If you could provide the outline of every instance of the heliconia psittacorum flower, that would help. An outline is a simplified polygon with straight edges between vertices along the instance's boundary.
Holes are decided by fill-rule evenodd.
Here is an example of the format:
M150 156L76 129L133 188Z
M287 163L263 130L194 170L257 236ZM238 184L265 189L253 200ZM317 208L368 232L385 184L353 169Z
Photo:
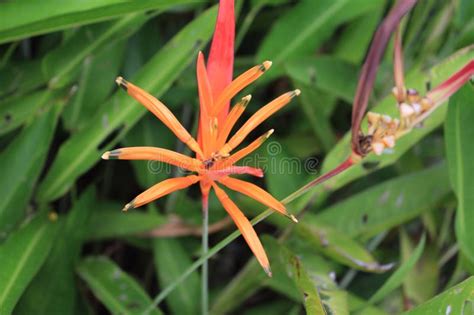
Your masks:
M194 138L163 103L142 89L119 76L116 80L117 84L151 112L194 152L196 157L191 157L167 149L151 147L135 147L121 148L106 152L102 155L102 159L141 160L154 160L177 166L193 173L185 177L171 178L156 184L136 197L124 207L125 211L131 208L137 208L180 189L199 183L202 194L203 208L207 208L209 192L211 188L242 234L248 245L267 274L271 275L270 264L262 245L252 225L236 204L232 201L222 187L237 191L259 202L297 222L296 218L288 213L284 205L263 189L254 184L235 178L234 175L245 174L262 177L263 170L249 166L236 166L237 162L258 148L273 133L273 129L268 131L249 144L235 151L252 131L270 116L290 102L292 98L300 94L299 90L287 92L256 111L231 137L232 129L250 101L250 95L244 97L230 109L230 102L234 96L266 72L272 63L267 61L255 66L232 80L234 55L234 0L221 0L214 34L206 69L203 52L197 55L197 76L199 99L200 104L198 137Z

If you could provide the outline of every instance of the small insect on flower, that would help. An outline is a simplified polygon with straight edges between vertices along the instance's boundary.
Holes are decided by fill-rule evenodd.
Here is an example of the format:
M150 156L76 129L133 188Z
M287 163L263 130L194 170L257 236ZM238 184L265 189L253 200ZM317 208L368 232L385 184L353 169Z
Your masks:
M197 61L197 78L200 102L199 141L194 138L181 124L173 114L164 104L144 90L120 77L116 79L117 84L151 112L161 121L184 143L196 154L196 159L167 149L151 147L136 147L122 148L106 152L102 155L102 159L139 160L151 160L164 162L187 170L195 174L184 177L167 179L153 186L135 198L124 207L124 211L139 207L180 189L186 188L199 182L203 195L206 199L211 188L215 191L217 197L242 233L247 243L266 272L271 275L269 262L261 243L250 222L220 186L221 185L246 195L297 222L296 218L287 212L285 206L263 189L253 184L233 177L233 175L244 174L260 177L264 175L261 169L248 166L236 166L237 162L257 149L273 132L273 128L246 146L234 152L250 133L269 117L287 104L296 96L300 94L299 90L287 92L261 108L251 116L235 134L229 136L235 124L251 100L250 95L244 97L225 115L221 115L222 111L235 95L266 72L271 66L272 62L266 61L250 69L239 76L229 84L217 95L213 95L202 53L199 53Z

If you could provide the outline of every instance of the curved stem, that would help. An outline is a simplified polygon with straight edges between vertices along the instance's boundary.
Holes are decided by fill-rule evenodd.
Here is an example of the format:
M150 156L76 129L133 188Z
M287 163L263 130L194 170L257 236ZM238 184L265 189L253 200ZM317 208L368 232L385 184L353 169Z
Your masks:
M202 198L202 257L207 256L209 249L208 237L209 217L209 208L208 199L209 195L203 195ZM201 314L206 315L208 314L208 302L209 304L208 295L208 289L209 291L208 284L208 261L207 259L202 263L201 286L201 304L202 310Z

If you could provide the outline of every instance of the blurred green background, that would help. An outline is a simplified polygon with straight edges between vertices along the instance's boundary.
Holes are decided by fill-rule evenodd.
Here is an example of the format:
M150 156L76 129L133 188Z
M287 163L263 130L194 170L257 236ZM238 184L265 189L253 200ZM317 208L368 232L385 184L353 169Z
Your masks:
M173 194L145 207L122 214L122 206L153 183L179 174L179 170L156 163L100 160L101 153L114 147L143 145L162 147L190 154L154 116L115 86L114 79L120 74L162 100L189 130L195 130L198 108L195 63L199 49L207 53L216 17L216 2L192 0L98 0L70 1L0 1L0 314L139 314L151 305L153 298L185 272L200 254L200 199L197 187ZM270 257L274 277L267 279L241 238L226 246L210 260L211 314L396 314L411 310L410 314L474 314L474 244L474 236L468 229L474 225L472 146L474 110L472 84L468 83L450 102L409 135L402 139L395 149L381 157L369 156L367 160L287 205L291 214L306 210L297 226L275 215L255 226ZM360 68L374 31L394 2L387 0L237 0L235 76L266 59L274 62L270 71L242 93L253 95L245 117L282 93L298 87L303 94L257 129L250 140L272 127L277 130L250 162L266 169L265 179L255 181L280 200L343 160L348 155L351 107ZM445 79L474 57L474 2L470 0L422 0L402 23L407 85L423 92ZM198 314L200 310L200 284L197 270L164 299L151 314ZM388 47L370 101L371 110L396 116L395 100L390 96L392 85L392 45ZM220 227L210 237L212 247L236 229L212 195L210 219ZM250 218L262 212L263 207L236 193L232 198ZM383 272L392 261L395 268Z

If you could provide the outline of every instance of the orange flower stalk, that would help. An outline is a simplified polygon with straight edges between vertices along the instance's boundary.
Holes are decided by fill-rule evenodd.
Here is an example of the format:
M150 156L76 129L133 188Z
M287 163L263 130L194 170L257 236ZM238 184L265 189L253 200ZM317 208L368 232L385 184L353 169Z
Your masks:
M219 67L219 61L211 58L207 70L203 55L200 51L197 60L197 78L200 104L198 141L185 129L173 114L164 104L142 89L120 77L116 79L117 84L151 112L161 121L184 143L197 155L193 158L167 149L148 147L138 147L122 148L107 152L102 155L102 159L141 160L154 160L177 166L193 173L188 176L168 179L153 186L139 195L124 207L124 211L144 205L173 192L200 183L203 199L203 207L207 212L207 202L210 189L214 190L220 202L238 227L247 243L266 273L271 276L270 264L262 245L250 222L221 187L221 185L248 196L297 222L296 218L288 213L284 205L264 190L254 184L234 178L236 174L246 174L259 177L263 177L263 171L257 168L235 165L239 160L256 150L272 133L273 129L267 132L248 145L234 153L234 151L252 131L270 116L290 102L292 98L300 94L299 89L284 94L261 108L247 120L243 126L233 135L229 137L231 131L251 99L250 95L243 98L228 112L228 105L233 97L243 89L258 78L270 68L271 62L267 61L250 69L231 81L231 69L233 57ZM232 9L225 13L233 12L233 1L222 1L219 13L232 3ZM220 39L215 36L210 54L216 54L215 43L226 38ZM233 53L233 49L221 49L223 55ZM216 29L216 34L223 34ZM228 84L221 84L227 80ZM217 27L219 29L219 17Z

